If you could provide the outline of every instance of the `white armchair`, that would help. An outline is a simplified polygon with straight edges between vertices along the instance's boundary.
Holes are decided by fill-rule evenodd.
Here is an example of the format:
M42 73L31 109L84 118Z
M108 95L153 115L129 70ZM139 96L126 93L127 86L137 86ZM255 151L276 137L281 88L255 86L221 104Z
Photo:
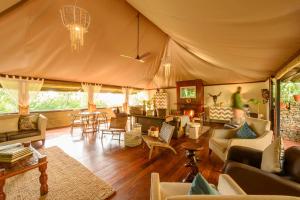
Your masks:
M191 186L191 183L174 182L160 182L159 174L157 173L152 173L151 176L151 190L150 199L153 200L158 200L175 199L179 198L180 199L185 199L189 196L188 193ZM219 177L219 183L217 188L219 192L223 195L244 195L246 194L235 182L231 177L225 174L221 174ZM199 197L202 197L207 195L191 195L194 196L199 196L195 199L203 199ZM186 198L181 198L184 197Z
M278 196L264 195L247 195L235 182L230 176L223 174L219 176L218 190L221 195L187 195L191 185L191 183L171 182L160 182L159 173L151 173L151 177L150 200L299 200L299 197Z
M227 159L227 153L231 146L243 146L252 148L263 151L267 146L271 144L273 136L273 132L270 129L270 121L266 120L259 119L253 118L246 118L246 121L252 129L257 135L258 137L254 139L244 139L234 138L235 135L238 129L215 129L209 141L209 149L210 153L213 152L221 159L224 161L228 160Z

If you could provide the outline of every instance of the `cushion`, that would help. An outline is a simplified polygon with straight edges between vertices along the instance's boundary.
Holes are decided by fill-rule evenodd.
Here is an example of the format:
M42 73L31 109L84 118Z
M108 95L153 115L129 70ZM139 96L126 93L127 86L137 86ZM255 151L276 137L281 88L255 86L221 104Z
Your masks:
M246 118L246 121L251 128L256 134L258 136L263 135L265 132L270 130L270 121L266 120L259 119L255 118L248 118L250 117Z
M159 138L164 141L164 142L169 143L172 137L175 127L164 122L162 126L159 134Z
M245 122L237 132L236 134L236 138L247 139L255 139L257 137L255 132L250 128L247 122Z
M14 131L18 131L18 127L19 115L4 115L6 116L1 116L0 119L0 133L10 132Z
M268 172L274 173L278 173L282 172L283 167L284 155L284 149L283 142L281 137L279 137L275 139L272 144L271 144L263 151L262 156L261 169Z
M7 140L7 138L5 134L4 135L0 135L0 142L6 142Z
M7 133L7 139L8 141L13 140L15 140L25 138L36 136L40 135L41 134L40 131L34 130L27 130L29 131L25 131L13 132Z
M38 123L38 116L39 118L38 114L33 114L35 115L28 115L20 116L19 123L19 130L37 130L38 126L37 127Z
M191 185L191 187L188 194L191 195L219 195L220 193L206 181L206 180L199 172L195 177Z

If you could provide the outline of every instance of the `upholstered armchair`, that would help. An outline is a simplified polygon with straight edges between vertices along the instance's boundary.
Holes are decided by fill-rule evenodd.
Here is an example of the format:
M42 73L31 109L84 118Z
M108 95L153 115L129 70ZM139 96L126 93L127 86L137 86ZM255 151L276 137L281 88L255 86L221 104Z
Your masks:
M224 166L223 173L227 174L235 180L239 185L247 194L256 195L266 194L269 195L287 195L296 196L300 197L300 147L293 146L285 150L285 159L283 165L283 172L279 173L273 173L265 171L261 169L262 156L263 152L261 151L246 147L233 146L229 151L227 157L228 159Z
M245 139L235 138L235 135L238 129L239 128L233 129L215 129L213 132L211 137L209 141L209 153L214 152L221 160L226 161L228 152L231 146L241 146L248 147L259 150L263 151L267 146L271 144L273 135L273 133L270 129L270 121L254 118L246 118L246 121L252 130L256 133L258 137L254 139Z
M171 182L160 182L159 173L151 173L151 177L150 200L299 200L298 197L285 196L265 195L247 195L231 177L222 173L219 177L219 180L217 188L221 195L188 195L188 192L191 186L191 183Z
M191 183L173 182L160 182L159 174L157 173L152 173L151 176L151 185L150 198L151 200L182 199L189 199L189 197L199 197L194 199L206 199L208 195L188 195L189 190L191 187ZM217 188L218 191L223 195L243 195L247 194L232 180L230 176L223 174L219 176L219 182ZM211 195L212 197L216 197L215 195Z

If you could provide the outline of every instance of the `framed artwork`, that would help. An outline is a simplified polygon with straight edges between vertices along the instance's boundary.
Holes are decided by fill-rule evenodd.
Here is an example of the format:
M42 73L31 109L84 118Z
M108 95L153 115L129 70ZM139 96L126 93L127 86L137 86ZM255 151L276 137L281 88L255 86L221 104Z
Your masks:
M180 98L185 99L191 99L196 98L196 86L186 86L184 87L180 87Z

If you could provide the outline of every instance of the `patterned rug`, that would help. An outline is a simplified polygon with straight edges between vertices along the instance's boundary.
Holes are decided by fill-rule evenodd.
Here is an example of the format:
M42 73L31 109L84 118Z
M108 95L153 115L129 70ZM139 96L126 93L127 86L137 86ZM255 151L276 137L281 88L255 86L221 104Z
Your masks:
M40 187L39 180L40 173L37 168L20 175L7 179L5 186L5 192L8 200L14 199L25 200L41 199L52 200L61 200L65 199L74 200L99 200L106 199L112 195L115 191L111 186L100 179L77 161L69 156L57 147L46 148L45 152L47 153L48 165L47 171L48 177L48 183L49 191L47 195L40 197L39 192Z

